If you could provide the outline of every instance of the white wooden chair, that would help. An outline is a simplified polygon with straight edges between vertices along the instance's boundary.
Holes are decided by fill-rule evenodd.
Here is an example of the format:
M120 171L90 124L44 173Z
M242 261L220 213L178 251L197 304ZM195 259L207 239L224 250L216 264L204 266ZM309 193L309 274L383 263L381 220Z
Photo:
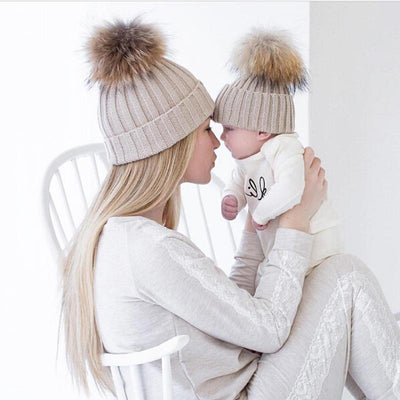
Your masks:
M58 265L64 256L64 251L77 227L81 222L102 182L105 175L110 167L107 160L105 148L102 143L96 143L73 148L61 154L51 162L46 171L42 189L42 210L48 233L48 238L54 258ZM216 175L212 173L212 185L182 185L182 208L181 223L178 228L190 238L210 257L219 265L223 265L226 260L231 258L232 253L236 248L236 242L245 218L245 210L241 212L236 220L232 222L224 221L211 212L219 213L219 207L215 206L216 193L220 193L223 188L223 182ZM102 358L103 365L111 368L115 388L119 400L127 400L120 372L118 367L129 366L130 374L135 392L135 400L144 400L142 387L138 372L138 365L158 360L162 362L163 400L172 400L172 379L170 361L170 355L180 350L189 342L190 338L186 335L179 335L172 338L152 348L143 351L124 354L113 354L103 353ZM217 224L223 224L226 230L226 236L221 234L221 226ZM396 320L400 322L400 313L396 313ZM212 207L206 205L208 201L212 201Z
M55 260L58 266L65 255L64 251L88 209L109 168L105 148L102 143L96 143L73 148L62 153L51 162L45 173L42 190L42 211L47 229L48 239ZM119 368L123 366L129 366L131 380L135 393L135 400L144 400L141 382L138 371L138 365L158 360L162 362L163 400L172 400L172 381L170 361L170 355L182 349L191 339L187 335L178 335L152 348L143 351L124 354L113 354L103 353L102 358L103 365L111 368L114 385L119 400L127 400ZM206 215L203 197L207 197L207 193L201 193L210 189L218 192L218 197L223 188L223 182L213 174L212 183L208 188L191 185L182 190L183 205L181 213L181 225L177 228L188 236L196 239L196 243L201 240L205 253L216 261L217 254L215 242L211 239L215 225L214 218ZM231 248L229 256L236 247L236 242L231 223L218 218L227 230L228 242ZM244 213L240 213L240 222L243 227ZM226 244L225 240L223 250L228 250ZM190 221L196 216L196 223Z
M102 364L111 368L112 376L118 400L127 400L123 381L120 372L119 367L128 366L131 380L134 392L135 400L145 400L143 393L142 385L139 373L139 369L138 365L162 359L162 376L163 400L173 400L172 387L172 380L170 359L170 355L182 349L189 341L189 335L178 335L159 345L143 351L124 354L114 354L104 353L102 356Z

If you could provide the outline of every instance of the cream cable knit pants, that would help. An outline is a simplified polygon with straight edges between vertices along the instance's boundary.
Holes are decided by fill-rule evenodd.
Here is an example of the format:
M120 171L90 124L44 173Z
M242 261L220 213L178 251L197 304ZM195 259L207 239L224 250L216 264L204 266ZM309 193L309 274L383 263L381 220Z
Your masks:
M390 309L379 284L374 275L362 261L351 255L345 254L330 257L314 269L305 279L302 299L288 339L280 350L271 354L262 354L256 371L247 387L247 400L302 400L308 399L341 400L344 384L355 398L376 400L391 399L400 399L400 329Z

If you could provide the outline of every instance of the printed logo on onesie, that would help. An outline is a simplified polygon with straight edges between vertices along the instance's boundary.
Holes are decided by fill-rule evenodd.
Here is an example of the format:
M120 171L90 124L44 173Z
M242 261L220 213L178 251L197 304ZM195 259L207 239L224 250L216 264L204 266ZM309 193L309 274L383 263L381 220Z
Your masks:
M260 201L264 198L268 191L266 187L265 178L262 176L260 176L257 182L257 183L251 178L248 179L247 187L245 193L246 196L255 198Z

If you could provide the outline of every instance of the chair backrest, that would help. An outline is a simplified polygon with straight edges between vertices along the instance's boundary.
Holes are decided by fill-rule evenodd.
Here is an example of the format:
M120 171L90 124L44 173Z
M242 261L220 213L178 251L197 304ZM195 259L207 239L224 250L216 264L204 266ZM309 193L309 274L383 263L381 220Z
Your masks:
M63 252L87 211L94 194L99 188L106 172L109 168L104 145L100 143L95 143L73 148L62 153L52 161L46 170L42 186L42 211L46 226L50 245L54 257L58 263Z
M123 381L119 367L129 366L129 375L134 392L134 400L145 400L142 384L140 377L138 365L162 359L162 376L163 400L172 400L172 380L170 359L170 355L182 349L190 340L188 335L178 335L155 347L143 351L124 354L110 354L104 353L102 356L102 364L111 368L112 376L118 400L127 400Z

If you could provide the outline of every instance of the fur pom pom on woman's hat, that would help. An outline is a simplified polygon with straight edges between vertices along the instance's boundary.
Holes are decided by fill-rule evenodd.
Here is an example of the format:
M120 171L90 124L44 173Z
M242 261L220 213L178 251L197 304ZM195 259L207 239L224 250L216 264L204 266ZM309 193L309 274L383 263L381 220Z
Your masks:
M261 131L276 134L294 132L294 107L292 95L298 90L306 90L308 86L308 74L301 57L293 44L287 31L256 28L240 40L232 52L230 61L233 71L239 73L239 78L231 84L225 85L217 97L213 118L218 123L250 130Z
M124 22L118 19L96 27L84 46L91 69L86 82L89 88L98 83L100 95L98 110L98 122L104 138L109 160L113 165L119 165L145 158L158 153L172 146L192 132L213 113L214 102L201 82L183 67L166 58L166 46L164 37L155 25L142 23L138 17L128 22Z

